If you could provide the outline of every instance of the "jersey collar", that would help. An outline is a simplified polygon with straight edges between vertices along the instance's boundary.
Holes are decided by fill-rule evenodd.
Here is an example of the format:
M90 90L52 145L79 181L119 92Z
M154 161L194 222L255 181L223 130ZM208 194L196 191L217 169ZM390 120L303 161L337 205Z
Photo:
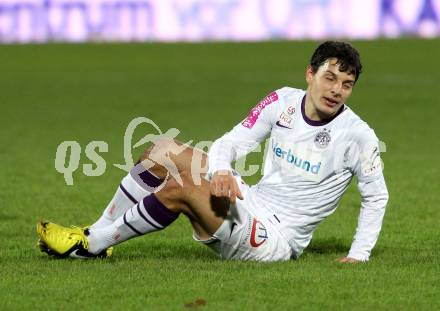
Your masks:
M313 120L312 120L309 118L307 116L305 112L305 107L306 95L304 95L301 104L301 113L304 121L308 124L312 126L320 126L325 125L332 121L334 119L341 113L342 113L345 108L345 104L342 106L341 107L335 115L328 119L319 121Z

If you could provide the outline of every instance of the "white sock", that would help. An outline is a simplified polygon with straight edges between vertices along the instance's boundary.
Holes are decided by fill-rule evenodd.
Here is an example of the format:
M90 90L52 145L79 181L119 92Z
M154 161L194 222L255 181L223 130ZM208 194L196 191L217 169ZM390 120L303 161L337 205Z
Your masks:
M174 221L178 217L179 213L172 211L167 208L156 198L155 194L151 194L129 209L121 216L108 226L101 228L91 228L88 235L89 245L89 252L96 254L109 247L120 243L131 238L163 229Z
M160 179L150 172L145 170L139 163L130 172L128 175L123 178L113 198L108 205L101 216L90 228L104 228L112 223L134 205L153 192L156 187L162 183Z
M144 197L150 194L150 192L140 187L130 174L129 174L123 178L121 183L116 191L114 196L104 211L102 215L90 228L102 228L107 226L112 223L118 218L122 215L130 208Z

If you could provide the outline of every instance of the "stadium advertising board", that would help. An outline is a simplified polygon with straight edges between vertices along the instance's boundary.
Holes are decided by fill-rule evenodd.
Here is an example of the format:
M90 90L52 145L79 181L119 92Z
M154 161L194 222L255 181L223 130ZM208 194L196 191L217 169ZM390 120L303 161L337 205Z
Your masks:
M368 1L324 0L87 0L0 0L0 42L31 42L64 41L74 42L89 41L194 41L217 40L240 41L278 39L320 39L330 37L339 37L368 39L383 36L387 37L410 36L435 37L440 34L440 0L374 0Z

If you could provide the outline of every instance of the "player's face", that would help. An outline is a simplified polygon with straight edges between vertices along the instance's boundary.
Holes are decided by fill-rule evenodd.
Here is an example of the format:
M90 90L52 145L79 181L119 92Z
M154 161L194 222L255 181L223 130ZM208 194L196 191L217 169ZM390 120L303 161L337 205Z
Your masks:
M327 60L324 64L320 66L316 73L313 72L310 66L307 68L306 75L306 79L308 84L307 95L307 102L309 102L312 110L310 110L312 115L317 116L321 119L329 118L338 112L341 107L346 101L351 94L355 81L355 75L339 71L339 65L336 58L332 58Z

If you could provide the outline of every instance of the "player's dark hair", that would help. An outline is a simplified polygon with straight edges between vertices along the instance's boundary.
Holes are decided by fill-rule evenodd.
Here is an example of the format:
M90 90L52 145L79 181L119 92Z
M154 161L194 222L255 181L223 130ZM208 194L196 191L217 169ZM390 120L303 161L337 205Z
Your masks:
M343 72L347 72L355 76L355 81L357 81L362 71L362 65L360 61L360 57L358 52L353 46L348 43L344 42L332 41L326 41L319 45L313 54L310 61L310 65L312 69L313 73L316 73L321 65L322 65L330 58L337 58L339 66L339 70Z

